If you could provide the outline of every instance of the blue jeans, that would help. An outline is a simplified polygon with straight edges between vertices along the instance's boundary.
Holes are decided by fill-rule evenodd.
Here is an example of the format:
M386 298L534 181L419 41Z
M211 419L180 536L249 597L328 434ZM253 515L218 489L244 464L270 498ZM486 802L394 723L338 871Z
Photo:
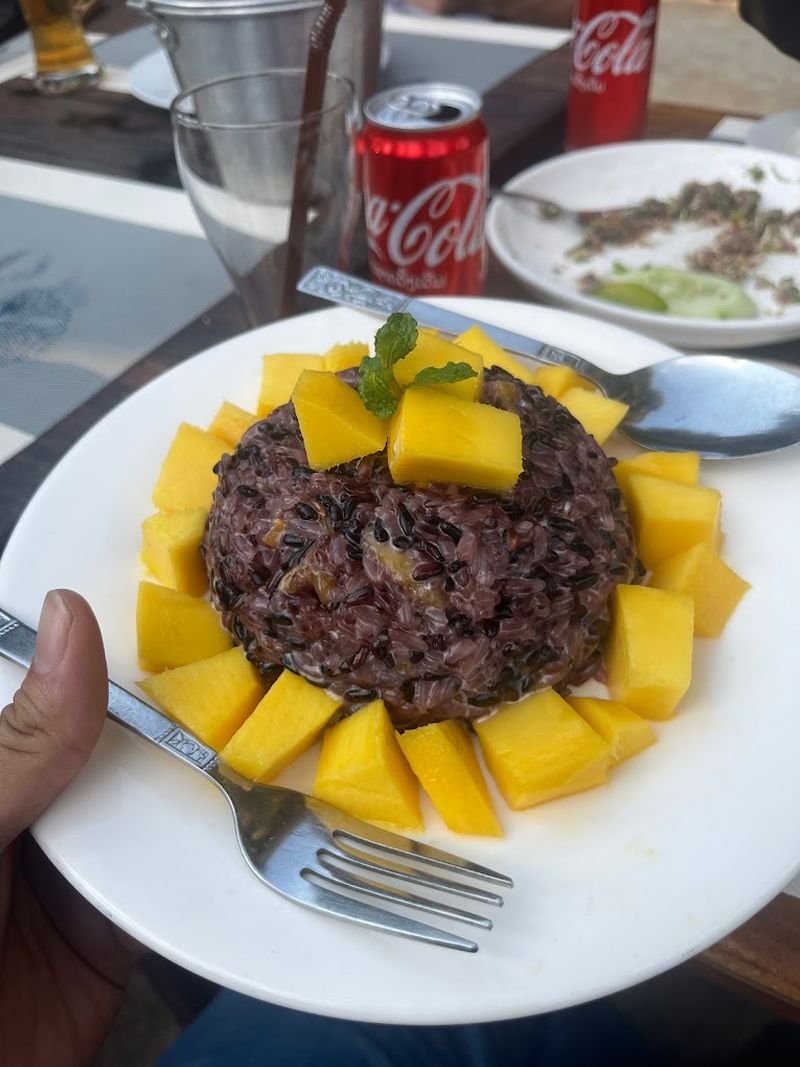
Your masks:
M602 1001L548 1015L491 1024L441 1027L406 1027L346 1022L274 1006L223 990L159 1061L158 1067L608 1067L642 1067L652 1061L639 1035L618 1013L610 1002Z

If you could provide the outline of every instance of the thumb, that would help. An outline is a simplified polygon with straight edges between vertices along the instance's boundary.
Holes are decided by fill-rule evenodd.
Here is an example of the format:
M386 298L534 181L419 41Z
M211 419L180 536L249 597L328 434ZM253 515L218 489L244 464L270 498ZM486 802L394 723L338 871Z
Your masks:
M12 703L0 714L0 852L50 805L85 763L95 746L105 718L108 698L107 666L98 624L85 599L68 590L50 591L44 601L33 663Z

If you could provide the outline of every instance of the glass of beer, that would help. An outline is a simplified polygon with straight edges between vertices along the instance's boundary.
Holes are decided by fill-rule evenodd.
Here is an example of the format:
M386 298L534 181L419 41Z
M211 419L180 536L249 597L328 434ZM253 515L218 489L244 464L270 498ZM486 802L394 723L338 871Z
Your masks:
M32 35L37 65L35 84L41 92L51 94L67 92L84 86L96 84L101 76L102 70L85 37L73 0L19 0Z

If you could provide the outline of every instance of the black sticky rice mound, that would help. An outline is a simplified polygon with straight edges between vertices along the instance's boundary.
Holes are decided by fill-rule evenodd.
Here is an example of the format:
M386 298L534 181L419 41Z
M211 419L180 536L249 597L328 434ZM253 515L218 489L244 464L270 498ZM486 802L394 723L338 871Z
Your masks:
M445 484L411 487L394 485L383 453L318 473L309 468L292 404L285 405L247 431L234 455L223 457L203 545L214 605L250 660L266 674L282 665L357 705L382 696L397 726L406 727L446 718L472 718L535 689L554 685L563 691L595 674L609 618L609 599L616 585L633 580L635 556L630 525L607 457L573 417L556 402L497 368L486 372L482 401L519 414L522 423L524 470L514 490L502 496ZM355 371L341 376L355 385Z

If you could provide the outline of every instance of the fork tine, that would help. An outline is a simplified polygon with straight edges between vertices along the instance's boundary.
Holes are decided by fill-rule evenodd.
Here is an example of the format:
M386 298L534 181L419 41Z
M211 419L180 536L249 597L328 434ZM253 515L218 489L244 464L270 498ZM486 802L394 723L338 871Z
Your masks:
M389 902L403 905L443 917L490 929L494 926L491 920L480 915L433 900L365 878L358 877L350 874L331 861L333 855L320 852L319 860L337 884Z
M490 891L440 877L391 861L379 862L367 853L361 853L354 849L343 847L337 852L329 852L323 849L319 853L320 857L327 854L362 870L384 877L388 876L423 887L451 893L477 901L500 907L504 904L502 896Z
M360 900L346 896L322 883L332 886L337 885L332 878L315 871L309 871L305 873L306 890L302 896L292 897L299 903L323 914L331 915L368 928L426 943L473 953L478 951L477 943L453 933L448 932L399 914L394 913Z
M365 848L388 853L399 858L426 862L436 867L456 873L465 874L509 887L513 887L513 880L507 876L493 870L431 846L373 826L368 826L369 837L355 834L351 831L343 829L334 829L332 833L335 840L343 848L349 843L359 848Z

